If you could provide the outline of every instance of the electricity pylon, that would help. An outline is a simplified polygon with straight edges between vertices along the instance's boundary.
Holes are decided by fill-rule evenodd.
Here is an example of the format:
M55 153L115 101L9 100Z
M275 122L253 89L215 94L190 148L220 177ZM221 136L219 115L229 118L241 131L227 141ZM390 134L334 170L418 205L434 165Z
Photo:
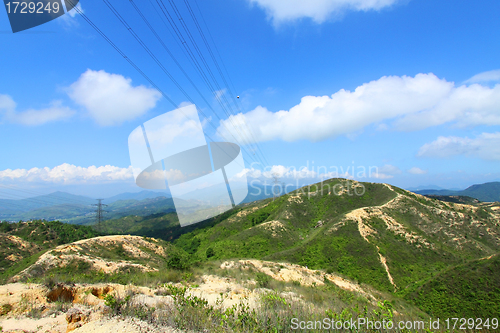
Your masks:
M99 231L101 231L101 222L103 218L103 213L106 212L106 211L101 208L106 206L108 205L102 204L102 200L104 199L97 199L98 203L97 204L93 204L92 206L96 206L97 208L95 212L96 212L96 223Z

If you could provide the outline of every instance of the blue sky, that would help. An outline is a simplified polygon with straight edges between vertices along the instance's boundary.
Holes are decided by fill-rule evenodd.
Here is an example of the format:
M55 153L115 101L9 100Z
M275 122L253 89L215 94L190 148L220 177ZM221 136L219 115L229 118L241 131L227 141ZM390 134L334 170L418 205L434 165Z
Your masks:
M251 177L261 176L260 170L281 171L288 182L296 179L298 170L305 179L316 179L318 165L327 169L325 177L355 169L354 179L384 182L407 188L435 185L447 188L463 188L476 183L499 180L500 152L500 26L498 1L362 0L247 0L197 1L189 0L190 4L220 64L219 53L226 69L225 76L234 95L240 96L231 122L244 121L252 130L261 152L253 155L254 143L246 147L245 160ZM145 121L175 108L164 98L74 10L58 19L26 31L12 34L6 12L0 9L0 183L2 196L39 194L60 190L97 197L138 190L132 175L127 142L129 134ZM129 2L109 0L117 10L203 112L215 128L205 125L206 134L217 139L240 135L232 131L226 115L194 68L175 35L163 22L149 1L135 1L210 105L206 104L148 29ZM80 1L81 9L177 106L188 100L102 1ZM178 1L178 8L202 53L217 76L216 68L183 2ZM375 167L378 172L359 177L358 171ZM220 92L232 100L228 89ZM266 163L256 158L262 154Z

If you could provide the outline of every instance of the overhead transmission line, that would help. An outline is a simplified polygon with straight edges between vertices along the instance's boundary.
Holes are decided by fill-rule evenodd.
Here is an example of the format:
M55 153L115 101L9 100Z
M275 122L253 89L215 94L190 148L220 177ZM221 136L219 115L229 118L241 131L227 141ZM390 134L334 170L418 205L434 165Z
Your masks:
M239 132L242 139L246 140L249 145L251 145L252 140L242 134L238 127L233 121L230 115L234 115L231 104L226 98L225 94L223 93L219 96L216 91L217 87L218 91L223 91L214 76L205 58L199 48L195 40L175 4L172 0L168 0L173 9L185 32L203 63L216 88L214 88L194 54L186 40L182 35L182 33L175 22L162 0L156 0L157 3L168 22L188 54L190 59L194 66L198 71L201 77L220 105L222 109L228 117L228 121L232 124L234 129ZM190 6L189 5L188 9L194 19L199 31L202 36L215 64L223 78L230 93L234 95L231 91L215 58L196 18ZM253 135L250 129L248 134ZM248 127L245 120L244 121L245 125ZM261 150L261 155L265 158ZM221 99L221 96L224 100L224 103ZM257 142L254 137L253 141ZM262 158L260 158L263 163Z
M179 108L172 99L168 97L164 91L145 73L117 46L111 39L90 20L77 6L72 7L81 15L84 20L110 44L128 63L147 80L156 90L160 92L162 96L166 98L175 108ZM203 127L201 129L209 139L213 142L215 142L212 137L203 131ZM207 118L209 118L205 114L198 109L200 113ZM66 0L71 3L72 3L72 0ZM191 119L185 115L183 115L188 119ZM210 122L209 123L216 129Z
M226 72L228 80L226 78L210 46L210 44L207 40L199 23L194 12L191 7L188 0L184 0L190 14L203 40L206 47L207 48L216 67L229 92L229 96L232 98L233 102L236 107L238 112L242 112L241 111L234 93L231 89L232 84L234 90L234 85L232 81L222 58L215 42L212 36L201 11L196 0L195 3L197 7L201 17L205 25L205 27L217 53L221 62L222 66ZM261 153L262 156L268 165L269 164L258 143L253 132L252 131L245 118L243 116L243 120L253 140L256 147L257 147L256 151ZM229 79L231 86L228 82Z
M158 41L169 55L177 66L188 80L200 96L218 119L222 122L222 126L224 126L231 136L237 141L238 140L231 131L230 132L225 123L217 114L210 104L184 69L161 38L149 21L138 7L133 0L130 0L130 2L136 11L154 35ZM144 43L113 6L111 3L105 1L109 8L122 23L136 39L146 50L155 61L163 70L168 72L165 68ZM169 78L176 84L184 95L191 103L195 104L191 97L187 94L172 76L168 73ZM199 112L203 114L203 112L198 109ZM211 124L214 129L216 128Z
M235 130L239 132L242 139L245 139L234 123L230 116L233 113L226 108L231 106L228 103L224 104L221 100L221 96L225 98L224 94L220 94L216 91L222 92L223 91L218 84L202 54L184 22L174 3L170 2L173 7L177 17L182 24L183 28L198 54L213 81L214 81L215 87L207 76L190 47L179 28L177 26L173 18L163 2L156 0L162 12L166 18L175 34L180 41L193 65L198 72L200 76L214 96L215 100L217 101L228 118L228 120L233 126Z
M114 6L107 0L103 0L103 1L117 18L132 35L136 40L144 49L157 64L162 70L174 83L178 88L191 103L195 104L191 97L190 97L163 65L154 54L142 40L133 29L126 21L118 12ZM198 111L204 116L208 118L202 111L198 107ZM212 127L216 130L218 129L210 122L209 122ZM235 139L237 141L236 137L233 136ZM241 148L245 149L244 147Z

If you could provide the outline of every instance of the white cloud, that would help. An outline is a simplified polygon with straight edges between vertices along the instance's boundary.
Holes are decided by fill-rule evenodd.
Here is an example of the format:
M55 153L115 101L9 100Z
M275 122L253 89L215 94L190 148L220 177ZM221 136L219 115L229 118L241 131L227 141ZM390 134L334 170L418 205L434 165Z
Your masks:
M304 96L300 103L289 110L274 112L260 106L245 114L241 113L221 122L217 132L225 138L232 138L231 132L241 142L245 142L245 137L238 124L248 124L255 135L255 141L266 141L280 139L286 141L306 140L317 141L357 132L371 124L378 124L383 121L387 127L402 131L418 130L447 123L462 127L480 125L500 125L500 84L492 88L476 84L468 86L456 86L452 83L431 74L419 74L414 77L404 76L385 76L377 80L358 86L353 92L342 89L331 96Z
M107 73L103 70L99 71L94 71L89 69L79 77L79 79L68 88L68 95L78 104L84 106L94 120L99 124L103 126L117 125L140 116L155 106L161 95L157 90L141 86L131 86L131 78L126 78L120 75Z
M378 10L392 5L398 2L398 0L310 0L306 1L302 0L248 0L251 4L255 4L264 9L268 17L276 26L287 21L292 21L303 18L309 18L318 23L322 23L332 17L337 17L341 15L346 11L361 11Z
M467 137L456 137L452 136L446 137L441 136L436 140L430 143L423 145L418 152L418 156L425 157L433 157L444 158L459 155L463 155L469 157L474 157L486 160L500 160L500 132L494 133L483 133L475 138L471 139Z
M424 170L417 167L412 167L412 168L408 170L408 173L416 175L420 175L428 173L427 172L427 170Z
M372 175L369 175L373 178L380 179L388 179L392 178L396 175L401 174L401 170L397 167L392 165L387 164L377 169L376 170L376 171L370 174Z
M78 14L77 10L74 9L76 8L72 8L71 10L64 15L60 17L58 21L60 22L67 28L78 26L78 22L76 18L77 14ZM75 7L79 9L82 13L86 13L85 12L82 7L80 1Z
M97 167L95 166L90 166L86 168L65 163L53 168L43 167L45 168L17 169L7 169L0 172L0 182L37 182L67 184L84 184L121 181L134 181L132 167L124 168L109 165Z
M281 181L300 180L318 182L318 181L333 178L345 178L361 180L366 180L367 178L384 179L392 178L396 175L401 174L401 170L397 167L390 165L385 165L381 167L373 166L351 165L339 166L335 165L329 166L310 165L307 162L307 165L298 167L292 166L275 165L266 167L262 170L252 166L241 171L235 178L246 176L250 179L263 179L272 180L274 175L277 175Z
M226 94L227 90L225 87L224 89L218 90L217 90L214 92L215 96L215 100L218 101L220 100L222 96Z
M13 99L9 96L0 94L0 113L4 114L4 119L12 123L17 123L29 126L35 126L45 124L45 123L57 121L69 118L76 113L68 107L63 106L61 101L52 101L49 107L37 110L35 109L30 109L20 112L16 110L17 105Z
M17 105L12 98L8 95L6 95L0 94L0 111L7 112L7 113L16 111L15 110Z
M476 75L465 81L465 83L480 83L485 82L500 81L500 69L498 70L493 70L480 73Z

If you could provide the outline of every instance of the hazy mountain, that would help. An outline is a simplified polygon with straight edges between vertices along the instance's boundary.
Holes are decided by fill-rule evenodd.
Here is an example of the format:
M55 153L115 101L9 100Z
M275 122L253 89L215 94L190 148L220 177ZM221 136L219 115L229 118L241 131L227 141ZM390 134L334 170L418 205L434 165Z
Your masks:
M86 198L87 204L79 204L67 203L41 207L28 210L10 210L8 209L0 210L0 220L14 221L36 219L55 220L76 224L91 224L95 223L96 207L92 206L98 202L94 199ZM146 216L153 214L171 212L174 208L172 199L160 196L141 200L132 199L115 201L104 207L104 219L117 218L130 215ZM24 199L19 205L27 204L24 208L34 202L29 199ZM58 198L62 197L59 192L57 196ZM106 204L106 200L103 200L103 204ZM152 194L141 194L146 196ZM82 198L82 202L86 202Z
M50 194L17 200L9 199L0 199L0 214L5 211L18 211L24 212L40 208L58 205L89 205L96 202L94 199L87 197L58 191Z
M420 185L422 186L406 188L406 190L413 192L425 190L448 190L446 189L436 185ZM461 189L456 189L459 190Z
M161 192L151 191L143 190L145 191L135 192L129 192L123 193L104 199L103 202L107 204L112 203L119 200L141 200L155 198L160 197L164 197L168 198L171 197L170 193L166 192L167 191Z
M451 190L436 190L430 189L415 191L415 193L426 195L456 196L468 196L479 200L485 202L491 202L500 201L500 182L488 182L490 183L479 184L470 186L464 190L459 191Z

